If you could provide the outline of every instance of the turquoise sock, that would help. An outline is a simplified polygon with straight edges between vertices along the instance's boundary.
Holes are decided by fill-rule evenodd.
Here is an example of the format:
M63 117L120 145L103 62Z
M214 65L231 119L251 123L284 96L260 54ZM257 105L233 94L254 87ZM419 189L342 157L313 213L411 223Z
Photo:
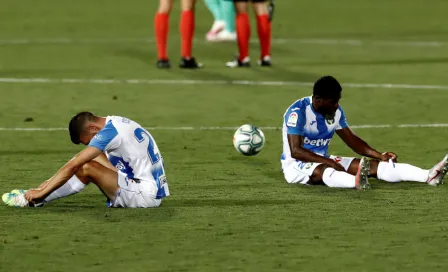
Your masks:
M221 7L221 0L204 0L205 3L208 9L209 9L213 16L215 21L220 20L224 20Z
M235 32L235 9L234 4L232 0L220 0L221 2L221 6L224 22L225 20L226 25L225 29L230 32Z

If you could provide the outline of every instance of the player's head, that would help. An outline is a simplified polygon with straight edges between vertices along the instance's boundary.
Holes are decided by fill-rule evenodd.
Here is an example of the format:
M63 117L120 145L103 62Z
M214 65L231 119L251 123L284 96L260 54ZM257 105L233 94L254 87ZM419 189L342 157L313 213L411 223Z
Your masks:
M70 121L69 126L69 130L71 141L75 144L79 144L81 143L85 145L89 144L90 141L100 129L96 123L97 117L93 113L89 112L80 112L73 117Z
M339 101L341 97L342 88L338 81L332 76L323 76L316 81L313 88L313 106L316 111L326 116L333 117L335 113L339 106Z

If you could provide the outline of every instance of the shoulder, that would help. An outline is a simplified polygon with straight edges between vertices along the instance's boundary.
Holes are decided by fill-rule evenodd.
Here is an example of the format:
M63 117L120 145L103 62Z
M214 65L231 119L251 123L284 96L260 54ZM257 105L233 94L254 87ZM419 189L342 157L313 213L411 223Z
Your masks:
M125 117L117 116L107 116L107 123L111 122L113 125L113 126L117 127L123 124L128 124L132 122L133 121Z
M288 107L287 111L286 111L285 115L287 115L293 112L300 112L305 113L308 106L311 105L311 97L305 97L296 101Z
M300 124L304 123L306 119L306 115L307 109L311 103L311 101L310 97L305 97L296 101L289 107L285 113L284 117L284 121L287 126L290 127L295 127Z
M129 131L134 129L140 125L128 118L120 116L108 116L107 118L106 125L104 128L105 130L107 127L112 130L114 127L118 134L127 134Z
M101 141L107 140L111 140L113 138L118 135L118 131L112 120L106 120L106 123L104 127L95 135L93 139Z
M120 141L118 135L118 131L114 124L112 120L111 121L108 116L106 120L106 124L105 125L92 139L89 144L89 146L92 146L104 151L114 143L116 144Z
M339 118L345 118L345 114L343 109L342 106L339 105L338 109L336 111L336 116Z
M338 124L337 129L341 129L347 127L348 127L347 119L343 110L341 106L339 106L337 111L336 112L335 120L337 123Z

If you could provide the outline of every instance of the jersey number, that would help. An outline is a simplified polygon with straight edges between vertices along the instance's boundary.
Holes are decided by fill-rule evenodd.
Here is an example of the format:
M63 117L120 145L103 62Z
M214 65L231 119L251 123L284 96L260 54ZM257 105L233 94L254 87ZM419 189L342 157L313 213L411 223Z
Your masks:
M141 143L145 140L144 139L143 135L146 135L148 139L148 145L147 152L152 164L153 164L157 163L160 159L160 154L155 152L154 143L152 138L145 130L141 128L137 128L134 132L135 137L138 142Z

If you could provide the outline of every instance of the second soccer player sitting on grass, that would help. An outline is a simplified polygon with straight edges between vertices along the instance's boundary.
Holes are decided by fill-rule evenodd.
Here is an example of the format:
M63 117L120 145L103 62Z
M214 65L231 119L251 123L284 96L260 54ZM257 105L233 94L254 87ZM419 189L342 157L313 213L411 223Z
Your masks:
M287 182L311 185L324 184L330 187L366 189L370 187L367 177L372 177L389 182L412 181L426 183L435 186L441 184L448 170L448 155L430 170L425 170L409 164L397 163L397 155L392 152L379 152L372 148L364 141L352 132L348 125L344 112L339 104L341 97L342 87L336 79L330 76L324 76L314 84L312 96L303 98L294 102L286 111L283 118L283 151L281 162L284 175ZM335 132L352 150L363 157L359 159L348 157L338 157L328 155L328 147Z

